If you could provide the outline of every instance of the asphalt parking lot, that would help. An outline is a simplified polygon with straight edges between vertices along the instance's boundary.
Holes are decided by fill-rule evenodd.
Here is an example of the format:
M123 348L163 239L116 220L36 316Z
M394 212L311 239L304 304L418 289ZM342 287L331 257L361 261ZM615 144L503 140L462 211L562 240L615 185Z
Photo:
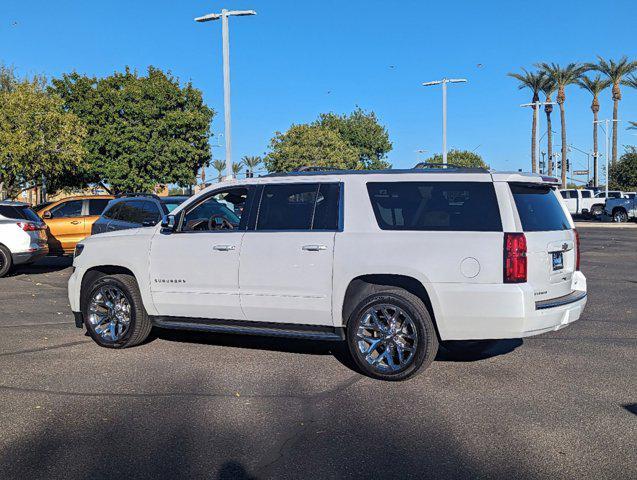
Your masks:
M49 478L444 478L637 478L637 229L581 228L582 268L589 281L589 303L582 319L564 330L528 339L502 341L484 357L455 362L441 355L431 368L411 381L390 384L365 378L349 369L333 345L297 341L164 332L156 332L154 340L133 349L115 351L99 348L75 326L66 301L66 279L70 273L69 260L52 258L0 280L0 479Z

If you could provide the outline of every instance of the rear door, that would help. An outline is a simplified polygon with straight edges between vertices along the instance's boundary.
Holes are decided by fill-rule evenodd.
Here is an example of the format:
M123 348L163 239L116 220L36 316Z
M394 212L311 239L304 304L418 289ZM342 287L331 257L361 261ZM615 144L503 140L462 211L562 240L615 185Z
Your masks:
M246 320L314 325L332 325L332 275L335 232L339 229L340 193L342 186L338 183L289 183L285 184L269 184L262 187L257 209L258 215L251 229L245 233L241 249L239 276L241 304Z
M571 280L576 267L576 242L572 222L559 200L558 193L550 186L541 184L509 183L515 202L520 220L527 242L527 253L528 283L534 287L536 301L557 298L571 293Z
M93 198L85 200L86 215L84 220L84 226L85 236L91 235L92 231L92 227L95 222L99 219L111 199L107 198Z

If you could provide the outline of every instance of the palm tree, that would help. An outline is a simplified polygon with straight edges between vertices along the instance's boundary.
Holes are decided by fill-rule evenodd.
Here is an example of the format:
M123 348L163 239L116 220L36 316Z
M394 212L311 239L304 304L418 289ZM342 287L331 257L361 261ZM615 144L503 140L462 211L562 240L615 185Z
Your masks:
M553 159L552 130L551 114L553 110L552 99L551 97L555 92L557 88L556 84L549 78L545 78L541 88L542 91L545 95L545 111L547 122L547 147L548 159L547 172L549 176L553 175Z
M613 114L612 137L612 162L615 163L617 159L617 154L618 132L617 128L618 110L618 104L621 99L621 93L620 86L623 82L624 77L626 77L637 70L637 61L629 61L626 56L622 57L619 61L610 60L606 60L598 55L598 63L594 64L588 64L587 69L596 70L607 76L612 83Z
M223 172L226 168L226 162L222 160L218 159L214 159L211 165L217 171L218 175L217 177L219 182L221 180L223 173Z
M594 119L593 126L593 185L598 187L598 115L600 108L598 95L612 84L609 79L602 79L599 74L592 78L583 74L578 81L578 85L593 95L591 107Z
M253 178L255 170L262 162L262 158L259 156L243 156L242 160L243 165L247 168L246 176L249 178Z
M232 169L234 178L237 178L241 172L243 165L242 163L233 163L232 165Z
M542 63L537 65L545 74L545 75L555 83L557 87L557 96L556 100L560 109L561 131L561 176L562 188L566 188L567 183L566 179L567 165L567 139L566 128L565 105L566 98L565 91L566 86L576 83L578 79L584 70L583 67L575 63L571 63L563 67L555 63Z
M532 94L532 103L539 102L539 92L545 80L545 74L542 72L530 72L523 68L522 69L523 73L508 73L508 76L514 78L520 82L518 88L523 89L527 88L531 90ZM535 105L533 105L532 143L531 144L532 171L537 173L537 162L535 144L536 146L537 130L537 117L538 113Z

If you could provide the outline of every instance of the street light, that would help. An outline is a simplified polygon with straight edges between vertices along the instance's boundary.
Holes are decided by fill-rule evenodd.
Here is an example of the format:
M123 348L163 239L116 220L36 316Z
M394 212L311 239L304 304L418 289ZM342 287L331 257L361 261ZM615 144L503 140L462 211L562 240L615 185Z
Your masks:
M229 37L228 16L247 16L256 15L256 11L252 10L232 10L222 9L221 14L213 13L195 18L195 21L200 23L222 19L223 63L224 89L224 108L225 130L226 162L226 179L232 178L231 137L231 113L230 90L230 76L229 53Z
M616 120L605 119L592 122L595 124L605 124L605 128L601 127L604 129L605 137L605 150L606 182L606 186L605 190L606 198L608 198L609 184L610 175L608 162L609 154L609 122L619 122L622 120Z
M539 114L539 110L540 106L547 105L555 105L555 102L541 102L537 101L531 103L521 104L520 107L534 107L534 120L536 132L539 132L540 126ZM536 139L536 144L532 146L535 152L535 159L539 162L540 152L540 139ZM532 169L537 166L532 165ZM533 173L538 173L534 171Z
M447 87L447 83L466 83L468 79L451 79L443 78L443 79L435 81L426 82L421 85L426 86L432 86L440 84L442 85L442 121L443 125L442 130L442 140L443 160L443 164L447 164L447 153L446 130L447 110L446 105Z

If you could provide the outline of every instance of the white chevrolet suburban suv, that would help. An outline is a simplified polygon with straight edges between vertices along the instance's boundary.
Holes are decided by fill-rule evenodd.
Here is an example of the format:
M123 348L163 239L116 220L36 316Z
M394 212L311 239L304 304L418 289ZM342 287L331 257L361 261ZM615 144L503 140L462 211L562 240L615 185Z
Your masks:
M556 188L557 180L533 174L495 173L480 169L426 169L371 171L309 171L224 182L210 186L177 208L159 226L94 235L77 246L68 295L78 328L85 325L91 337L102 347L119 348L136 345L146 340L152 326L213 332L270 335L321 340L344 340L358 369L373 378L402 381L433 362L440 342L448 348L461 345L481 348L487 340L530 336L559 329L579 319L586 302L586 279L579 269L579 236Z

